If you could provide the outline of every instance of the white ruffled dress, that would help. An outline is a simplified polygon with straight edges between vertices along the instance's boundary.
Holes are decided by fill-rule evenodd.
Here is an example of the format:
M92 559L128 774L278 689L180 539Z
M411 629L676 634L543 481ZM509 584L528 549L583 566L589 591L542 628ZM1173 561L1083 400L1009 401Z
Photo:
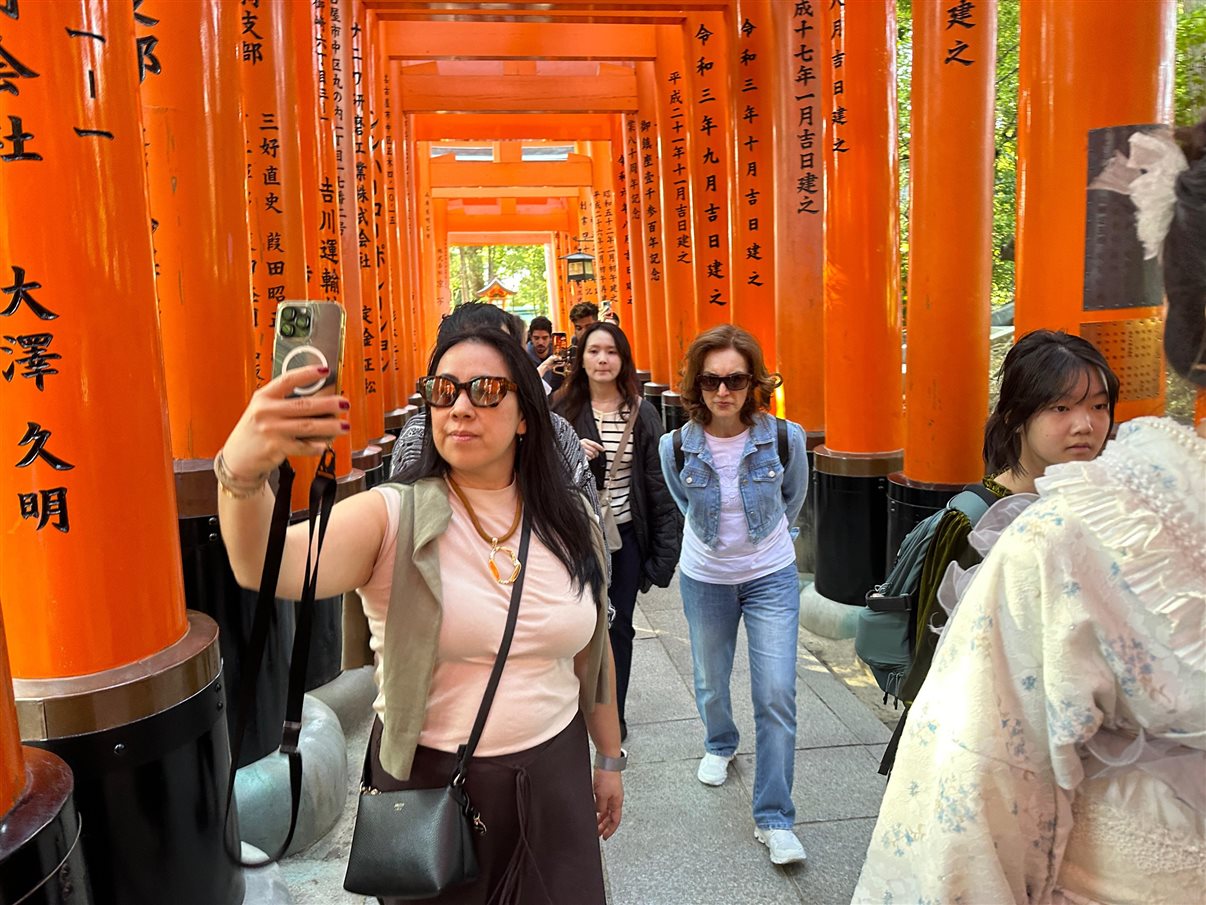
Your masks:
M974 577L947 574L945 596L965 587L908 721L853 901L881 903L1195 903L1206 901L1206 442L1165 418L1130 421L1096 461L1055 466L1039 482L1039 496L1013 521L1020 499L1005 498L978 524L973 543L990 545L995 523L1001 536Z

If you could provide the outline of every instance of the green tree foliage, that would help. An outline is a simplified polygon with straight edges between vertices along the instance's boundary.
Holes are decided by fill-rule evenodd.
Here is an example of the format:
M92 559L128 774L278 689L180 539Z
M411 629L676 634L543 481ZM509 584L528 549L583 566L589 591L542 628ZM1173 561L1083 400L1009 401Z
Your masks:
M1174 100L1174 118L1177 125L1190 125L1206 115L1206 3L1201 0L1179 0L1176 33Z
M549 315L548 285L544 245L521 245L517 246L452 246L449 253L449 267L452 305L475 300L478 292L492 280L496 278L506 287L517 292L507 303L507 309L529 320L539 314Z

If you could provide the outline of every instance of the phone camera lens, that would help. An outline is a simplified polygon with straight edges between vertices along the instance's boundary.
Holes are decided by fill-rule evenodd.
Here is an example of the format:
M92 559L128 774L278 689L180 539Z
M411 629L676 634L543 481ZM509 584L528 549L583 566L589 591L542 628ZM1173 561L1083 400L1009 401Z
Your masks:
M288 322L294 320L297 315L297 309L291 307L287 307L281 311L281 319Z
M281 335L287 337L291 337L295 335L296 331L292 324L285 323L281 325L280 330Z
M308 330L310 326L310 316L303 314L296 318L295 323L298 329L304 332Z

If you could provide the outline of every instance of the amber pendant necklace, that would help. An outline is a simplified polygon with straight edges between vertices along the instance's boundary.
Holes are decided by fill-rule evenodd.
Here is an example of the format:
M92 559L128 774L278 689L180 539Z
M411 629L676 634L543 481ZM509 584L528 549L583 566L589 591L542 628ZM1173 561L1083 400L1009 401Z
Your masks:
M503 546L515 533L520 524L522 512L522 497L517 492L515 513L512 523L506 534L500 537L491 536L482 527L469 501L463 491L451 476L447 474L446 479L451 488L465 508L478 535L490 545L490 554L486 564L494 580L500 585L509 586L517 579L522 568L522 564L511 547ZM510 560L509 567L510 573L504 576L495 558L501 553Z

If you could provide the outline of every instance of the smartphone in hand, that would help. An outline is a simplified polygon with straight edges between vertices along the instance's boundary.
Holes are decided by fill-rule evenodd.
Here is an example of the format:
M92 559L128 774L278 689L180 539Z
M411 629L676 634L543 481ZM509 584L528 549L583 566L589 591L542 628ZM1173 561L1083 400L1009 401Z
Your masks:
M336 302L285 301L280 303L276 312L273 362L273 379L293 369L314 365L325 366L330 369L328 375L311 384L297 388L289 395L294 396L336 395L340 388L345 326L345 312L342 305Z

